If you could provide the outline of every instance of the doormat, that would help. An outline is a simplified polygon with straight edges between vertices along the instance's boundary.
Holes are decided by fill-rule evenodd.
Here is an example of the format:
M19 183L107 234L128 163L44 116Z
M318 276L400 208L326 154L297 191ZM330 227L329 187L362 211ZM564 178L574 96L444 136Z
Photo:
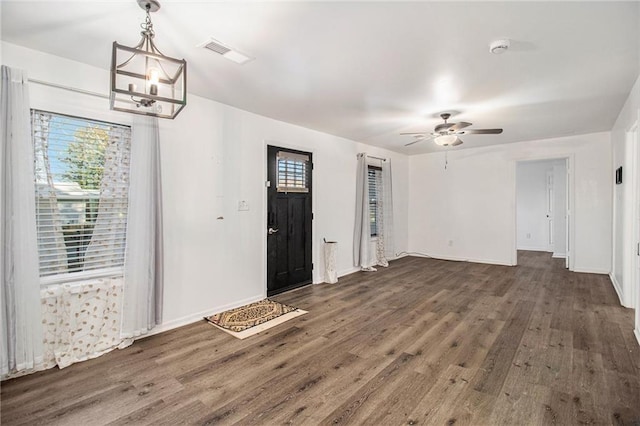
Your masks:
M206 317L204 319L213 325L237 338L242 339L256 334L292 319L307 313L306 311L277 302L267 299L253 303Z

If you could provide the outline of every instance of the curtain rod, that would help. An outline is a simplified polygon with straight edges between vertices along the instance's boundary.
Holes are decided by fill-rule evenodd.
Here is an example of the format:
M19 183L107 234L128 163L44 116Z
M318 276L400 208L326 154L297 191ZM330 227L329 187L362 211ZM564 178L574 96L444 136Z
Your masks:
M30 78L27 80L31 83L42 85L69 91L79 93L106 99L110 98L109 96L104 94L90 91L76 88L68 86L58 84Z
M379 157L373 156L369 156L367 157L383 161L388 161L386 160L388 159Z
M374 156L369 156L371 155L366 154L366 152L361 152L363 153L359 153L355 156L359 157L364 155L365 156L369 158L376 159L382 161L388 161L386 160L388 159Z

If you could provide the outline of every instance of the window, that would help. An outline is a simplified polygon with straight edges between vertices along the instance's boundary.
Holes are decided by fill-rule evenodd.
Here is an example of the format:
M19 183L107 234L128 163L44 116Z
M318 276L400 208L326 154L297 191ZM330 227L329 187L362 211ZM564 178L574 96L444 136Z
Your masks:
M92 271L92 275L107 275L110 270L121 275L124 262L125 239L128 202L130 138L130 128L126 126L32 110L32 122L35 162L36 213L40 272L41 277Z
M277 152L277 182L276 187L278 192L300 192L309 193L308 180L308 172L309 156L307 155L283 151Z
M378 208L378 200L381 194L382 176L382 170L380 167L368 165L369 202L369 208L371 228L371 237L376 237L378 234L377 226Z

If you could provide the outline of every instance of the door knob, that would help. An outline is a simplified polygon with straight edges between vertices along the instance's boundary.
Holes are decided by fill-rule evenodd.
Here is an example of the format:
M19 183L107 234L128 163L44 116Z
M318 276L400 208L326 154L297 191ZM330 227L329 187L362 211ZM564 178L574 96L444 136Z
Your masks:
M278 232L279 230L280 229L269 228L268 230L268 234L271 235L272 235Z

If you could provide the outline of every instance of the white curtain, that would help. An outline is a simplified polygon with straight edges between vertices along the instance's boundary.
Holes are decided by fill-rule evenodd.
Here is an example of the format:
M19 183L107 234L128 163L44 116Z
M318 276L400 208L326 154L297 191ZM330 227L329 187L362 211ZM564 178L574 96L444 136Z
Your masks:
M125 274L122 337L126 339L123 346L132 343L132 338L145 333L162 322L163 272L163 241L160 148L157 118L135 116L132 131L131 154L131 168L127 233L127 245L125 257Z
M387 267L389 258L395 258L393 236L393 208L391 164L389 159L381 160L381 172L376 174L377 200L376 221L377 227L376 250L376 264L379 266Z
M357 158L356 192L355 227L354 232L353 251L354 265L364 270L372 270L373 262L371 261L370 248L371 225L370 220L368 169L366 153L360 153Z
M393 217L392 175L391 168L391 160L387 158L385 161L382 161L381 192L379 199L383 206L381 217L382 229L378 231L379 236L382 235L383 239L383 244L382 253L385 258L395 258L394 232Z
M375 241L375 249L373 256L370 250L371 244L371 221L370 211L368 167L369 163L366 153L360 153L358 157L356 186L356 215L353 250L354 256L354 265L366 271L375 271L374 265L388 267L388 258L395 258L393 227L393 206L391 168L390 159L378 160L381 164L381 171L375 173L376 201L376 221L377 235Z
M382 195L383 191L383 183L382 172L375 174L375 178L377 191L377 202L376 215L377 235L375 240L376 248L376 263L378 266L387 267L389 266L388 260L386 254L386 240L384 231L386 226L385 220L386 218L385 212L387 208Z
M51 285L41 290L42 310L42 322L44 326L44 366L48 368L58 365L61 369L77 362L97 357L117 347L120 342L122 293L123 287L123 277L106 277L70 284Z
M31 139L30 112L27 75L24 71L1 66L0 106L0 241L2 245L0 267L1 280L0 295L0 371L2 376L38 367L42 362L43 343L41 306L39 294L40 290L35 210L34 163L33 145Z
M125 249L125 236L124 231L126 227L127 217L113 213L126 210L128 191L127 183L130 170L130 152L129 133L121 126L112 126L109 130L109 138L105 153L104 171L100 187L100 197L98 211L90 242L85 252L84 261L85 267L89 269L101 266L110 267L122 260Z

